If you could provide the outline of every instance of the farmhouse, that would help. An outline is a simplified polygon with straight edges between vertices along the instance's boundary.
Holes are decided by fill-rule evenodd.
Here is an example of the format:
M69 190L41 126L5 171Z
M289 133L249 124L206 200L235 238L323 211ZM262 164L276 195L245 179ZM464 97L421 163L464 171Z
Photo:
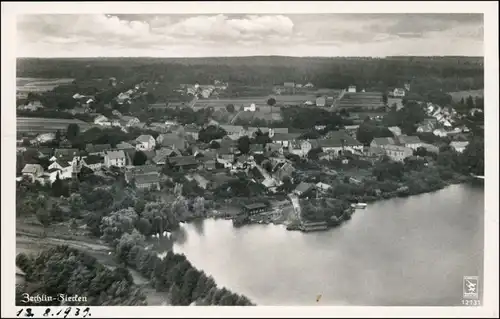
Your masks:
M37 164L26 164L24 168L22 170L22 176L26 176L27 177L33 182L38 178L44 173L43 167L41 165Z
M141 135L140 136L136 138L137 146L136 144L136 149L138 150L145 151L149 151L154 149L156 144L156 142L152 135Z
M344 151L349 151L353 153L359 152L363 152L363 144L358 141L354 138L349 135L346 131L330 131L325 139L318 139L319 146L323 152L328 153L332 153L338 156L343 155Z
M157 143L163 147L172 148L170 149L184 150L185 148L185 141L184 137L180 136L178 135L180 134L172 133L168 133L166 134L160 134L157 138Z
M326 104L326 98L325 96L321 96L316 99L316 106L320 107L324 107Z
M107 167L115 166L118 167L124 167L126 164L126 156L123 150L119 150L115 151L108 151L105 153L104 160L104 165Z
M142 189L146 189L155 188L156 190L160 190L160 179L158 175L152 174L139 174L134 176L136 189L137 188Z
M396 97L404 97L405 95L405 90L401 88L395 88L392 93L393 96Z
M463 152L469 143L468 141L454 141L449 144L456 152L461 153Z
M252 104L248 106L244 106L244 109L242 109L246 112L247 111L251 112L255 112L256 111L256 107L254 103L252 103Z
M275 133L271 136L271 140L275 143L282 145L284 147L288 147L290 142L291 142L297 139L301 134L299 133Z
M358 92L356 90L356 86L352 85L351 84L348 88L348 92L350 93L354 93Z

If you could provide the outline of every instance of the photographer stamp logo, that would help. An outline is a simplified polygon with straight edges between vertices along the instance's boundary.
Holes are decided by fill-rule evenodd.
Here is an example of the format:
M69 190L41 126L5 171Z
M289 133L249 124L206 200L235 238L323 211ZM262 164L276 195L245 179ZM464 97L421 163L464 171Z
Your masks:
M479 297L479 280L478 276L464 276L463 279L463 298L470 299L478 299Z

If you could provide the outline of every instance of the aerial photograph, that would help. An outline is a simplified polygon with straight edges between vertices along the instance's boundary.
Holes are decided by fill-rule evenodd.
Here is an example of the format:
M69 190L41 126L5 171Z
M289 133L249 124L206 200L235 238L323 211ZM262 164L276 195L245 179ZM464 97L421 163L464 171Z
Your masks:
M275 12L267 14L151 14L27 14L16 16L16 67L15 298L17 307L36 306L120 306L480 306L483 299L485 238L484 16L477 13L340 13L292 14Z

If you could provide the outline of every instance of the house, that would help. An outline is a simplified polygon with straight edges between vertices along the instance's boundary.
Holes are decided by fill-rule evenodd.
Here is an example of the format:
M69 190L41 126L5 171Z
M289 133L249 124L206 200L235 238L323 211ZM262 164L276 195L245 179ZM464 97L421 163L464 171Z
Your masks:
M386 137L380 137L378 138L374 138L370 144L370 147L377 147L384 148L389 145L396 145L396 141L394 138Z
M197 168L199 165L199 163L195 156L179 156L175 157L170 157L168 158L168 162L172 167L172 168L180 170L188 170Z
M325 139L318 139L319 146L323 152L328 153L332 153L338 156L342 155L345 151L349 151L353 153L362 152L363 150L363 144L361 143L351 136L345 131L330 131Z
M103 156L104 155L106 151L111 150L111 145L109 144L87 144L85 149L88 154L91 155L99 155Z
M74 157L80 155L80 153L78 149L72 148L57 148L59 149L55 149L53 156L50 159L50 161L55 161L59 159L67 159L71 160Z
M300 197L304 197L308 195L314 190L315 190L315 185L310 183L302 182L294 189L293 193Z
M243 130L243 126L227 125L220 125L220 128L224 129L227 133L228 136L236 136L240 137Z
M61 179L69 179L73 177L74 166L72 165L70 161L57 160L55 161L49 165L48 170L51 172L55 172L53 171L58 169L59 173L54 175L54 176L59 175L60 180Z
M406 158L413 155L413 149L412 149L408 147L397 145L388 145L384 148L385 152L385 156L386 154L391 160L396 161L402 161Z
M414 150L415 150L423 144L418 136L414 136L400 135L397 139L399 145L410 148Z
M273 143L275 143L279 144L286 148L288 147L290 142L294 141L302 134L298 133L273 133L272 137L270 134L271 141L272 139Z
M351 93L356 93L357 89L356 91L356 86L352 85L351 84L348 88L348 92Z
M396 97L404 97L405 95L405 90L401 88L395 88L392 93L393 96Z
M316 100L316 106L323 107L326 105L326 97L324 96L320 96L322 97L317 97Z
M169 133L165 134L160 134L157 138L156 142L163 147L167 147L172 149L183 150L185 149L185 141L184 137L179 135L180 134L172 133Z
M94 120L94 124L100 125L103 126L111 126L111 122L108 118L103 115L98 115Z
M101 169L104 164L104 157L97 155L89 155L91 156L87 156L84 160L84 164L83 165L93 170L94 171Z
M251 112L255 112L256 111L256 107L254 103L253 103L249 106L244 106L243 110L246 112L247 111Z
M463 152L469 143L468 141L454 141L449 144L456 152L461 153Z
M56 138L55 133L41 133L43 134L39 134L35 139L35 142L38 143L45 143L53 141Z
M156 142L152 135L139 135L141 136L137 137L135 141L137 142L136 146L136 150L147 151L153 150L155 148Z
M311 83L309 82L303 86L306 88L312 88L315 86Z
M286 88L293 88L295 87L295 83L293 82L286 82L282 85Z
M156 155L152 158L152 162L158 165L162 165L166 164L168 156L169 157L178 156L182 156L182 155L179 150L175 149L166 148L162 148L162 149L156 151Z
M124 167L126 164L126 156L123 150L111 150L113 151L109 151L105 152L104 161L104 165L109 168L109 167L113 166L120 167Z
M319 183L315 184L316 188L324 192L327 191L332 188L332 186L321 182L317 182Z
M26 176L27 177L33 182L38 178L43 175L44 171L43 167L39 164L26 164L22 170L22 176Z
M136 188L141 189L149 189L153 188L157 190L160 190L160 178L158 175L152 174L139 174L134 176L135 183L134 183Z
M315 140L305 140L303 141L293 141L289 144L288 151L292 154L298 155L298 156L302 157L306 157L310 150L319 146L319 143Z
M388 127L388 130L392 132L395 137L400 136L402 133L401 129L397 126L391 126L393 127Z
M317 154L319 160L325 160L329 161L334 159L335 158L334 154L330 153L326 153L322 151Z
M266 204L262 203L252 203L254 204L243 205L242 209L244 213L249 214L255 214L264 212L267 208L268 207Z
M442 129L435 129L433 132L434 135L440 137L446 137L448 134L449 133L445 130L441 128Z

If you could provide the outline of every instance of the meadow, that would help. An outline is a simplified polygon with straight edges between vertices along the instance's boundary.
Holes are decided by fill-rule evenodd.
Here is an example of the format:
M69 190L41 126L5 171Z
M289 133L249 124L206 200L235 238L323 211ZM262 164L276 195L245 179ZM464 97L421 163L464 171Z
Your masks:
M17 91L22 92L44 92L49 91L60 85L71 83L75 80L71 78L58 78L54 79L36 78L30 78L20 77L16 79L16 87Z
M68 125L73 123L79 125L81 131L84 131L92 126L87 123L76 119L68 119L46 118L16 117L16 128L17 132L24 133L37 133L54 132L58 130L64 131L67 129Z

